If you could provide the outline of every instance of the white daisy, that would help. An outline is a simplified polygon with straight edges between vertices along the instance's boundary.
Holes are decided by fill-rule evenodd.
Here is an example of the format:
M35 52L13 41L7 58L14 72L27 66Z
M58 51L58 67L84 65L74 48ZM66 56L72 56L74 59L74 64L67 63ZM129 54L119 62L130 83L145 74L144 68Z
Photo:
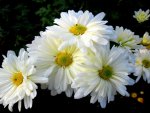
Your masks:
M21 101L24 100L24 105L26 109L31 108L32 106L32 99L34 99L35 98L37 94L36 89L37 89L37 85L34 83L45 83L49 80L47 78L39 76L36 76L35 71L36 73L36 71L32 62L29 58L27 52L23 49L21 49L17 58L16 54L12 51L8 51L7 56L6 58L4 55L4 60L2 64L2 68L0 68L0 101L6 108L7 104L9 106L9 110L12 111L12 108L14 104L18 102L18 108L20 112L21 110Z
M37 67L38 72L42 75L47 76L49 77L48 88L51 92L52 95L59 94L64 91L69 98L72 95L73 91L73 90L70 85L74 79L74 78L78 72L79 72L85 67L82 67L82 63L84 62L84 54L80 51L81 50L74 45L68 46L67 47L61 50L58 50L59 47L62 42L63 42L61 38L59 38L56 32L46 31L42 33L41 36L42 37L37 45L35 45L35 42L37 42L37 41L33 41L33 43L26 45L30 48L28 48L29 54L33 59L36 58L35 66Z
M61 37L66 41L62 43L59 49L62 49L68 42L71 43L77 43L78 47L82 48L82 50L85 50L85 47L88 47L93 48L93 44L96 43L100 44L105 45L108 43L109 36L112 32L112 29L114 29L110 26L104 25L108 22L101 20L104 18L105 14L105 13L102 12L98 14L95 16L91 13L88 11L83 12L83 11L74 12L73 10L69 10L68 12L62 12L61 14L61 18L59 19L55 19L54 21L57 25L51 27L47 27L48 29L56 31L57 33L61 35Z
M134 75L137 76L136 82L138 82L142 75L143 77L143 79L149 83L150 83L150 51L146 49L143 49L139 50L139 51L135 53L135 71Z
M43 36L42 37L43 31L41 31L40 34L42 36L35 36L35 38L32 42L32 44L28 44L25 46L30 46L30 48L27 48L28 51L32 51L32 53L35 52L36 54L37 47L38 49L40 45L39 44L41 41L42 40L44 39L42 38ZM34 64L35 61L36 63L36 58L34 57L30 57L30 58ZM31 49L32 50L30 50L30 49ZM37 69L37 71L38 71L38 70Z
M120 45L118 46L125 48L129 50L136 49L142 48L141 47L141 45L139 45L141 41L141 40L138 35L134 35L134 31L133 33L132 31L128 29L123 29L125 28L116 26L115 33L114 35L116 35L116 38L112 38L114 39L112 41L116 42L116 43Z
M91 94L91 98L90 102L93 103L95 103L98 99L98 101L103 109L104 108L106 107L106 103L114 100L114 96L118 91L121 95L125 96L129 96L129 95L125 86L126 85L130 85L134 83L134 82L128 75L132 72L131 68L132 69L128 62L127 57L127 53L122 49L114 47L110 50L108 46L106 47L107 46L103 47L99 47L97 53L94 54L89 56L84 67L85 67L88 69L84 72L79 74L75 79L72 85L73 88L77 88L77 90L74 97L77 99L87 96L89 94Z
M133 19L134 18L140 23L141 23L149 19L150 15L149 13L149 9L145 11L144 11L140 9L138 10L140 11L134 11L135 15L133 15Z

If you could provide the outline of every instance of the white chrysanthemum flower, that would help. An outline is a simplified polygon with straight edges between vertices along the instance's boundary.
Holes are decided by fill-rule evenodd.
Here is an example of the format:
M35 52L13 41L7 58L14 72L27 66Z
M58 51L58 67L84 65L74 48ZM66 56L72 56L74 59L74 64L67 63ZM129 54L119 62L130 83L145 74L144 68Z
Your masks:
M75 46L77 45L70 45L65 48L61 50L58 50L58 49L60 45L63 41L62 39L58 37L57 32L53 32L46 30L48 31L43 32L41 35L42 38L39 38L40 42L36 45L36 42L38 42L34 40L32 44L28 44L27 46L29 47L28 49L30 57L36 59L35 65L37 68L38 72L42 75L47 76L49 77L48 88L51 92L52 95L60 94L61 92L65 92L68 97L72 96L73 90L71 87L71 84L74 79L74 78L78 72L79 72L85 67L82 67L82 63L84 62L84 55L80 50L80 49Z
M135 71L134 75L137 76L136 82L138 82L142 75L143 77L143 79L149 83L150 83L150 51L146 49L143 49L139 50L139 51L135 53Z
M92 55L87 55L89 56L84 67L88 68L87 69L86 71L82 73L82 72L76 77L72 85L73 88L77 88L77 90L74 97L77 99L87 96L89 94L91 94L91 98L90 102L93 103L95 103L98 99L98 101L103 109L104 108L106 107L106 103L114 100L114 96L118 91L121 95L125 96L129 96L129 95L125 86L126 85L131 85L134 83L133 79L129 78L128 74L129 75L132 71L131 69L132 69L128 62L127 56L127 52L123 52L125 51L123 49L114 47L110 50L108 46L106 47L102 47L98 48L98 52Z
M32 41L32 44L27 44L27 47L28 45L30 46L30 48L27 48L27 51L32 51L32 54L35 51L35 54L38 47L39 48L40 45L38 44L41 43L41 40L43 40L43 38L42 38L43 36L42 35L43 34L43 31L40 32L40 34L41 36L35 36L35 39ZM35 57L30 57L31 60L31 59L34 65L34 62L36 62L36 58ZM38 73L40 73L38 72ZM37 70L38 71L38 70Z
M150 15L149 13L149 9L145 11L144 11L140 9L138 10L140 11L134 11L135 15L133 15L134 18L140 23L141 23L149 19Z
M116 43L120 45L118 46L125 48L129 50L135 49L139 49L141 46L142 45L137 45L141 43L141 40L138 35L134 35L134 31L133 33L132 31L128 29L123 29L125 28L116 26L115 33L114 35L116 35L116 39L115 37L112 41L116 42Z
M14 104L18 102L18 108L20 112L21 110L21 101L24 100L24 105L26 109L33 107L32 106L32 99L34 99L35 98L37 94L36 89L37 89L37 85L34 83L45 83L49 80L47 78L39 76L36 76L35 72L36 72L35 68L28 56L27 52L23 49L21 49L17 58L16 54L12 51L8 51L7 56L6 58L4 55L4 60L2 64L2 68L0 68L0 102L3 103L4 106L9 106L9 110L12 111L12 108Z
M143 36L141 44L147 48L148 49L150 49L150 37L148 32L145 32L145 34Z
M95 16L91 13L88 11L83 12L83 11L74 12L73 10L69 10L68 12L62 12L61 14L61 18L59 19L55 19L54 21L57 25L51 27L47 27L48 29L53 30L59 34L60 34L62 38L63 38L65 42L62 43L60 47L61 50L68 42L72 44L73 43L77 43L77 46L81 48L81 47L84 48L84 49L81 50L85 50L85 46L86 47L93 48L93 44L95 43L105 45L108 43L109 35L112 34L113 30L114 29L110 26L104 25L108 22L101 20L104 18L105 14L105 13L102 12L98 14Z

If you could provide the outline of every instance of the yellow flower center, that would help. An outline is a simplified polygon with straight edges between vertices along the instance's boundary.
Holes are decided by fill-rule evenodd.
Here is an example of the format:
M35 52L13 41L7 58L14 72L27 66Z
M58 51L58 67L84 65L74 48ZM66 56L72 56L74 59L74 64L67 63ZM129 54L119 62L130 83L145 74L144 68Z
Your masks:
M149 68L150 66L150 61L148 60L143 60L142 63L145 68Z
M11 82L12 81L14 85L19 86L23 81L23 76L21 72L16 72L18 73L14 73L11 78Z
M149 40L148 36L144 36L142 40L141 44L147 48L148 49L150 49L150 38Z
M85 26L79 24L75 24L75 25L71 27L69 31L75 35L77 36L80 35L84 34L87 29Z
M146 39L147 38L143 38L142 43L143 46L147 46L150 45L150 40Z
M72 55L66 52L61 52L59 53L58 53L55 60L56 64L60 65L58 66L66 67L70 65L71 63L72 65L73 60Z
M138 17L139 19L139 20L143 21L146 20L147 16L148 15L144 12L141 12Z
M99 76L105 80L108 80L111 76L112 78L113 72L113 71L112 67L108 66L104 66L100 71L99 69Z

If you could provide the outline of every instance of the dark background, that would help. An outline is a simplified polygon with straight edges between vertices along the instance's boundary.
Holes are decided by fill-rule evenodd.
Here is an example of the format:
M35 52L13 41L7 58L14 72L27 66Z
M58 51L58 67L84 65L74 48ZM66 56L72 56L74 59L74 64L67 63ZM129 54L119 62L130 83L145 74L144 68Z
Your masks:
M13 50L17 53L20 48L25 48L27 43L31 43L34 38L34 36L38 36L40 31L44 31L46 26L53 25L54 18L59 18L62 11L75 10L75 11L82 10L88 10L95 15L101 12L105 12L106 14L105 20L108 20L108 25L112 25L113 27L118 26L122 26L125 28L131 29L136 34L142 36L146 31L150 33L150 20L144 22L140 24L133 18L134 11L141 9L145 10L150 9L149 0L73 0L15 0L0 0L0 65L3 59L2 55L6 55L8 50ZM98 101L94 104L90 104L90 96L82 99L78 100L73 99L73 97L67 98L64 93L56 96L50 96L50 92L47 90L41 90L39 86L37 97L33 101L33 105L32 109L25 110L23 104L21 113L31 113L39 111L45 113L57 112L68 113L86 113L90 112L95 113L113 113L117 112L136 113L143 113L149 108L147 107L150 103L150 85L145 82L141 79L138 83L133 86L128 87L129 93L136 92L138 95L138 97L142 97L144 99L144 103L141 103L134 99L130 97L123 97L118 94L113 102L109 103L105 109L100 109ZM0 105L0 113L10 113L7 107L4 109L3 105ZM17 104L14 107L14 112L18 113ZM144 91L144 94L140 94L140 91Z

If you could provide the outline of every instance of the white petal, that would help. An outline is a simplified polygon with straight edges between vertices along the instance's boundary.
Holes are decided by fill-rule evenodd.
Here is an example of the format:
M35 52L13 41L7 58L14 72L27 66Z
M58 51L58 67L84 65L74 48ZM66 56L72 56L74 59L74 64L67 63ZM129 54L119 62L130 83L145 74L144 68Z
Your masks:
M31 96L32 100L33 99L36 97L37 93L37 91L35 90L33 90L30 96Z
M48 82L48 78L44 77L34 76L30 76L30 79L35 83L47 83Z
M98 14L89 22L91 22L100 21L104 18L105 14L106 13L102 12Z
M90 103L95 103L98 99L96 95L95 96L91 96Z
M81 88L77 89L77 90L74 96L75 99L79 99L85 96L84 95L85 88Z
M60 87L60 86L62 79L63 75L64 77L64 72L63 68L59 68L55 77L55 81L54 86L55 89L59 89Z
M44 76L46 77L50 76L53 71L54 70L55 70L56 65L52 65L54 66L49 67L45 72Z
M64 74L62 81L62 89L64 92L67 88L68 83L67 82L68 78L67 80L67 73L65 69Z
M21 101L19 101L18 104L18 109L20 113L21 110Z
M32 99L33 98L29 97L29 107L32 108Z
M102 108L105 108L106 106L106 99L101 99L101 101L99 101Z
M9 104L8 108L12 113L13 111L13 107L12 109L13 105L11 104Z
M27 96L25 96L24 99L24 104L26 110L28 108L27 101Z
M57 91L55 90L51 90L51 95L53 96L57 95Z
M150 79L150 74L149 70L148 70L144 68L143 69L144 73L145 71L145 75L143 77L145 76L145 82L147 79L147 82L149 77Z
M67 97L71 97L73 93L73 89L69 86L65 92Z
M90 14L88 11L86 11L83 13L84 14L80 16L79 19L78 23L80 23L82 25L87 25L87 24L89 21L91 15Z

